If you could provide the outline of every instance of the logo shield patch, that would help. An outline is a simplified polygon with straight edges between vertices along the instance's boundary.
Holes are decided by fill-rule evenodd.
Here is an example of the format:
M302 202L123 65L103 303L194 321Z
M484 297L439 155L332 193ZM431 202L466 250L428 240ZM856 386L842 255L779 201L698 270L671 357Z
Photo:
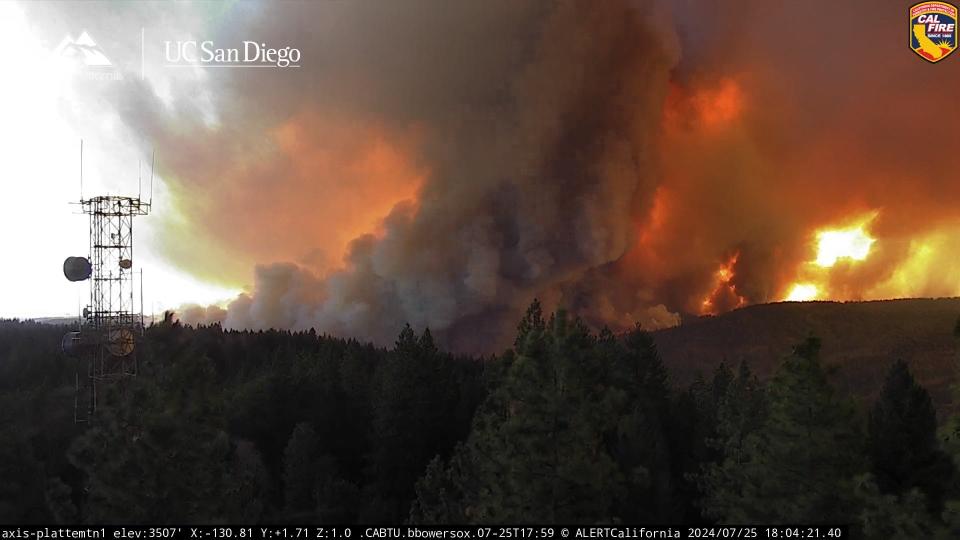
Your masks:
M935 1L917 3L909 8L909 46L917 55L931 63L939 62L948 56L955 50L957 42L957 22L958 10L956 6L945 2Z

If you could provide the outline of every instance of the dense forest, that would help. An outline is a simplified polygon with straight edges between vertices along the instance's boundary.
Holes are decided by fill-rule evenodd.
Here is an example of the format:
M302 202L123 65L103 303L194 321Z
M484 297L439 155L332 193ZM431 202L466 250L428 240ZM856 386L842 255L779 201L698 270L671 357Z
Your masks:
M596 333L562 311L546 316L535 301L518 325L514 346L499 355L479 359L440 351L428 331L402 327L392 349L305 332L242 332L180 325L171 318L147 328L139 349L140 374L108 387L93 423L73 423L75 364L58 351L62 327L19 321L0 321L0 523L335 523L523 523L848 523L865 538L956 538L960 533L960 418L937 419L930 397L903 361L892 362L872 404L860 405L835 387L836 368L821 361L821 341L812 335L781 354L774 374L761 382L746 363L721 366L683 386L673 384L652 335L639 328L626 334ZM960 341L960 324L942 331Z

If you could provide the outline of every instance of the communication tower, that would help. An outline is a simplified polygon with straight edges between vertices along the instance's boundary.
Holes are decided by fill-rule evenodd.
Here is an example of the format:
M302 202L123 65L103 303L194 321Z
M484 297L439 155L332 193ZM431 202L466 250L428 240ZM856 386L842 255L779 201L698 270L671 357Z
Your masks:
M81 193L80 205L83 213L89 216L89 255L85 257L68 257L64 263L64 273L69 281L90 281L89 304L82 309L78 331L65 334L62 344L63 351L77 360L75 407L75 422L87 421L97 412L99 387L137 374L137 343L143 337L144 325L142 310L142 279L141 284L141 305L137 309L134 293L134 271L133 222L135 217L148 215L153 201L144 201L139 197L107 195L83 198Z

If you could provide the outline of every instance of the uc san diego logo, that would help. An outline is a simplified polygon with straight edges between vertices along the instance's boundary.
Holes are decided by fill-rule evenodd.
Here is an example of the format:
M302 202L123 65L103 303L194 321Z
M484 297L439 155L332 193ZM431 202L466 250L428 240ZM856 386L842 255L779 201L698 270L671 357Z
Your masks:
M909 23L910 27L909 42L910 48L922 58L932 63L938 62L948 56L955 50L957 42L957 20L958 10L956 6L945 2L929 1L913 5L909 10Z

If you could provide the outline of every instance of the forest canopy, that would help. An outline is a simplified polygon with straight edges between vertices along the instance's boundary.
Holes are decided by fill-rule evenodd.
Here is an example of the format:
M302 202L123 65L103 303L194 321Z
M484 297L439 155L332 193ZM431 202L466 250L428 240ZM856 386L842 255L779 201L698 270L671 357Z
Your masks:
M535 301L519 323L512 348L490 357L458 356L439 349L429 331L403 326L391 349L310 332L226 331L218 326L185 327L171 318L147 328L139 350L140 375L106 387L98 412L89 424L73 423L74 364L57 350L62 327L18 321L0 323L0 523L252 523L257 522L364 523L850 523L867 538L955 536L960 530L960 486L956 469L960 453L960 419L938 419L932 401L905 361L892 362L875 400L863 405L835 388L836 368L821 361L821 340L811 335L782 354L772 377L761 381L747 363L720 366L682 386L675 384L658 352L655 336L639 328L618 336L605 329L595 332L562 310L547 315Z

